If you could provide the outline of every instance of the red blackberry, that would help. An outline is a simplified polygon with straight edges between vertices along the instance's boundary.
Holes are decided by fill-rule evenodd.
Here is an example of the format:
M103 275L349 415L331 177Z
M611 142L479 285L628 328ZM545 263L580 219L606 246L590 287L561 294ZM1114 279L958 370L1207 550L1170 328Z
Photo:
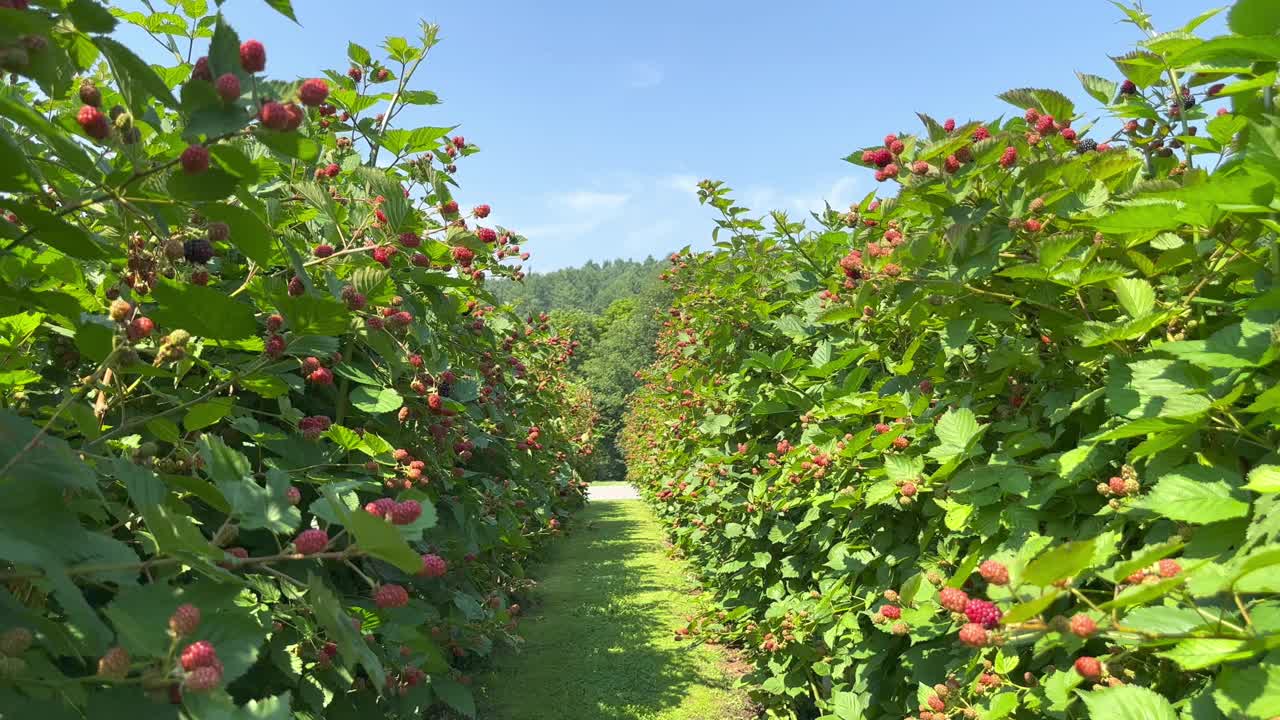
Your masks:
M1086 679L1091 680L1097 680L1103 675L1103 667L1100 661L1094 657L1086 656L1082 656L1075 661L1074 666L1076 672Z
M106 116L96 107L88 105L84 105L77 114L76 120L86 135L97 140L104 140L110 135L111 126Z
M320 105L325 102L329 94L329 88L327 83L324 79L313 78L303 82L299 90L299 100L305 105L314 107Z
M879 614L886 618L893 620L898 620L901 616L901 607L894 605L884 605L878 610Z
M417 574L431 578L436 578L443 577L447 572L447 562L441 557L434 554L427 554L422 556L422 569Z
M200 667L186 675L183 682L183 688L190 692L206 692L221 685L223 673L220 666L213 667Z
M390 519L394 525L406 525L414 522L422 515L422 509L420 503L414 500L408 500L395 504L390 511Z
M200 174L208 170L210 159L209 149L201 145L189 145L182 153L180 157L180 163L185 173L189 175L193 175Z
M212 82L213 78L209 63L207 56L202 56L195 61L192 73L192 79L207 82Z
M368 514L385 519L392 511L396 504L395 500L391 498L382 498L365 504L364 509Z
M299 534L294 541L295 548L299 554L308 555L317 553L323 551L329 542L328 534L324 530L318 529L308 529Z
M1009 581L1009 573L1008 569L1004 564L994 560L987 560L980 564L978 570L983 579L992 584L997 585L1006 585Z
M970 599L963 612L970 621L989 629L997 626L1002 614L998 607L991 602L979 599Z
M403 607L408 604L409 596L406 590L402 586L395 584L387 584L378 588L375 593L373 598L377 606L382 609Z
M184 670L190 671L202 667L212 667L220 663L215 649L211 643L205 640L201 640L186 646L180 654L180 663Z
M150 318L140 316L133 319L126 328L126 333L129 340L135 342L149 337L154 330L155 324Z
M972 647L986 647L989 643L989 631L980 624L970 623L965 625L959 630L958 635L961 642Z
M1082 638L1089 638L1098 631L1095 621L1087 615L1082 613L1078 613L1071 618L1069 622L1069 628L1071 633Z
M265 49L262 43L256 40L248 40L241 44L239 51L239 55L242 67L245 72L252 74L261 72L265 69L266 57Z
M333 385L333 374L331 370L322 367L313 371L307 375L307 380L313 384L320 385Z
M259 120L264 127L275 130L286 130L290 122L290 115L283 105L277 102L269 101L262 105L259 114Z
M126 650L118 645L109 649L99 660L97 673L99 677L111 679L121 679L127 675L130 663L130 657Z
M218 78L216 82L216 89L218 94L223 101L227 103L232 103L239 99L241 92L241 84L238 77L232 73L225 73Z

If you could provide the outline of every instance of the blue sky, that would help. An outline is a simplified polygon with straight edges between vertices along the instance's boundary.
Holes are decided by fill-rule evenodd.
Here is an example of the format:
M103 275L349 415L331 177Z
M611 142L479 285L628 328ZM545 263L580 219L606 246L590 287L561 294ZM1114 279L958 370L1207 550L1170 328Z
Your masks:
M545 271L593 260L663 254L686 244L709 246L713 212L698 205L692 185L703 177L726 180L745 204L760 212L777 207L798 216L827 202L845 206L877 186L870 174L840 159L891 132L918 130L917 109L941 119L987 118L1015 111L993 96L1013 87L1052 87L1076 97L1077 107L1096 116L1099 107L1080 90L1073 71L1117 76L1107 56L1127 52L1141 36L1109 2L1030 3L1023 0L862 2L847 0L701 2L664 0L624 3L580 0L439 2L394 0L293 0L301 26L277 15L260 0L226 0L223 11L244 38L257 38L267 45L269 75L282 78L313 76L326 67L345 69L348 38L373 49L388 34L413 36L420 18L441 24L441 41L423 67L417 86L438 92L443 103L403 117L415 125L452 125L484 151L460 163L461 205L491 204L491 220L529 236L530 269ZM1212 5L1208 0L1148 0L1159 29L1173 29ZM1211 35L1223 26L1220 16L1200 31Z

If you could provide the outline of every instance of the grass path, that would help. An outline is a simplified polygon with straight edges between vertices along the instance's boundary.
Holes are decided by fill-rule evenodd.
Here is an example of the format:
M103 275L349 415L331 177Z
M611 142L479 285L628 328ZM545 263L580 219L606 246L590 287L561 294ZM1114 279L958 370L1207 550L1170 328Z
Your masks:
M533 575L540 581L535 602L521 628L526 641L520 652L500 653L488 678L481 684L479 720L734 720L750 717L744 695L731 689L734 681L722 649L675 640L674 630L698 607L682 565L666 557L659 525L642 502L634 500L594 501L575 521L575 533L557 545Z

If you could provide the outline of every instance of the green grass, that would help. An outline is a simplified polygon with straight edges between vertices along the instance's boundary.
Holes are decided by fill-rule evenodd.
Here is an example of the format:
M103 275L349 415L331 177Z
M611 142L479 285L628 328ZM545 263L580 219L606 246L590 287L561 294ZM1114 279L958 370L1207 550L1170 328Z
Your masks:
M751 716L744 694L733 689L734 680L721 649L675 639L674 630L699 606L683 567L666 556L659 527L643 503L636 501L594 502L574 521L575 533L557 545L535 575L540 581L535 603L521 627L526 640L519 652L500 653L489 676L481 683L479 719L485 720L731 720Z

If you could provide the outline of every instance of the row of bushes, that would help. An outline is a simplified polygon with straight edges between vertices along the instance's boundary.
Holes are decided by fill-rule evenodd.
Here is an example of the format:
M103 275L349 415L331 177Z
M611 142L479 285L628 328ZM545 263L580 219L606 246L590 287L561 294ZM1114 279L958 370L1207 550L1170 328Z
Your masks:
M625 445L631 474L722 606L692 625L692 633L734 641L752 652L757 696L771 718L917 718L1273 718L1280 712L1280 508L1280 297L1279 134L1275 93L1280 21L1270 3L1241 0L1226 15L1232 34L1205 40L1193 34L1211 12L1170 33L1157 33L1139 6L1124 13L1149 38L1115 61L1120 81L1081 74L1083 86L1112 119L1093 124L1059 91L1020 88L1001 95L1018 113L995 121L940 121L922 114L923 132L890 134L847 158L893 188L817 217L816 231L779 213L758 220L719 182L703 182L700 198L720 212L714 252L674 254L667 277L677 295L627 422Z
M0 327L0 716L19 718L334 718L474 715L471 668L517 631L523 560L582 503L592 418L589 397L560 380L570 351L541 321L495 310L484 276L519 277L520 236L485 224L489 206L459 207L454 173L477 148L447 127L397 128L401 112L438 101L410 83L437 37L432 25L414 39L387 37L382 58L350 43L350 65L300 83L266 79L268 47L241 38L200 0L146 15L77 2L0 2L0 63L9 79L0 92L0 294L8 308ZM110 35L120 22L140 25L160 41L173 64L151 65ZM292 16L287 0L271 5Z

